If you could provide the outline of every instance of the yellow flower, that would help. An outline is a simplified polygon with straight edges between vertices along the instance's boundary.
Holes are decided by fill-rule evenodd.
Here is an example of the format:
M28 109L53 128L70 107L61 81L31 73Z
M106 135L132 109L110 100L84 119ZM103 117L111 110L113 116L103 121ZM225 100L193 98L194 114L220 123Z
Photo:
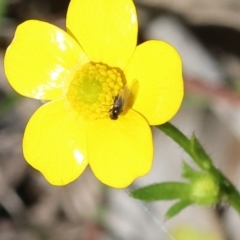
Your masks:
M10 83L16 91L27 97L50 101L38 109L28 122L23 139L23 150L24 156L28 163L40 171L52 185L64 185L70 183L80 176L88 164L97 178L107 185L118 188L126 187L135 179L148 173L151 168L153 155L152 136L150 126L161 124L172 118L179 109L183 96L183 85L181 60L174 48L162 41L148 41L136 47L137 35L137 19L135 7L131 0L72 0L69 5L66 22L67 28L66 32L46 22L31 20L25 22L18 26L14 38L5 55L5 72ZM114 99L126 85L130 86L133 81L137 81L138 89L135 101L128 105L127 110L120 113L117 120L112 119Z

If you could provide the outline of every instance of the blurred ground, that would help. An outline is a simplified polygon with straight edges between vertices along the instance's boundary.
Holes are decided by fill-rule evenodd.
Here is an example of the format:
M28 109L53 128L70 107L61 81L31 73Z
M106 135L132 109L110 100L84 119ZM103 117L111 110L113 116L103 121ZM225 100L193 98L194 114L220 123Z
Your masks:
M97 181L89 169L76 182L65 187L51 187L40 174L27 165L22 156L21 141L25 126L30 116L41 103L37 101L23 98L15 93L7 83L3 70L3 59L4 53L12 38L17 25L28 19L37 19L50 22L64 28L65 16L69 1L63 0L8 0L1 22L0 41L0 224L0 240L106 240L110 239L117 240L153 240L157 239L196 240L203 239L208 240L240 240L240 220L236 213L226 206L207 208L190 207L173 219L163 224L165 211L170 204L158 203L144 205L128 197L127 191L107 188ZM236 185L240 190L240 91L240 2L236 0L214 0L210 1L202 0L195 1L187 0L136 0L140 24L139 43L148 39L159 39L167 41L176 47L183 58L186 95L183 106L172 122L190 136L194 132L201 140L204 146L214 159L216 164ZM181 160L188 158L172 141L153 128L155 143L155 159L153 169L149 175L138 180L133 184L132 188L160 181L175 180L180 179L180 170Z

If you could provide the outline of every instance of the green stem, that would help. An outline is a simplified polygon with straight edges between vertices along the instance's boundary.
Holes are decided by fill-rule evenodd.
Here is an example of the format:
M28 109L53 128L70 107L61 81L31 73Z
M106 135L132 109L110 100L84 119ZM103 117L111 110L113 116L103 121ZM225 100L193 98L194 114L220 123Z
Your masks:
M169 122L162 125L156 127L158 128L171 138L188 153L200 168L213 174L219 183L220 191L220 200L224 200L227 202L240 214L240 194L231 182L217 169L213 166L211 158L209 156L202 147L198 140L194 136L190 139L185 136L182 132L170 123Z
M220 188L223 201L224 199L230 205L240 214L240 194L233 184L217 169L213 166L211 170L211 172L212 172L216 175L218 174L220 181Z
M167 123L157 126L156 127L158 128L175 141L179 145L193 158L194 158L194 156L189 148L189 140L181 131L171 124L172 123L167 122Z

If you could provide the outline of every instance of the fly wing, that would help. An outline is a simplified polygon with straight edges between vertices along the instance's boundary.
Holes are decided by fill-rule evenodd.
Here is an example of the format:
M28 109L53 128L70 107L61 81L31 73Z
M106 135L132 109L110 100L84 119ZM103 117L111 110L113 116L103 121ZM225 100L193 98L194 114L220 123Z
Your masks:
M135 79L134 79L131 84L131 88L130 86L131 92L129 101L130 103L130 107L132 107L135 101L138 94L139 88L139 82Z
M123 102L123 108L122 106L123 112L127 109L132 107L136 98L139 86L139 82L137 80L133 80L133 81L130 87L126 85L119 91L119 96L122 98Z

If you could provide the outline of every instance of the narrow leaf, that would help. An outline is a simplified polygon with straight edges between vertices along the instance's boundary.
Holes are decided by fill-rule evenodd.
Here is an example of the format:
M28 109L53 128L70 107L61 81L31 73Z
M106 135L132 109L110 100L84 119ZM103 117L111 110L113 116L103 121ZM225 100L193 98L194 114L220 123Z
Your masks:
M186 178L191 180L193 178L197 175L195 174L198 173L198 172L191 168L192 167L185 162L182 163L182 168L183 172L182 173L182 177Z
M193 203L189 200L182 200L180 201L175 204L166 212L165 216L166 220L167 220L178 214L178 213L188 206L192 204Z
M208 154L205 151L202 146L199 142L197 138L196 138L194 134L191 139L191 145L192 151L195 156L195 161L201 168L205 170L209 170L212 165L212 161Z
M162 182L164 183L159 183L151 185L135 190L130 193L130 196L137 199L147 201L167 200L182 199L189 199L190 187L190 185L186 183L176 182Z

